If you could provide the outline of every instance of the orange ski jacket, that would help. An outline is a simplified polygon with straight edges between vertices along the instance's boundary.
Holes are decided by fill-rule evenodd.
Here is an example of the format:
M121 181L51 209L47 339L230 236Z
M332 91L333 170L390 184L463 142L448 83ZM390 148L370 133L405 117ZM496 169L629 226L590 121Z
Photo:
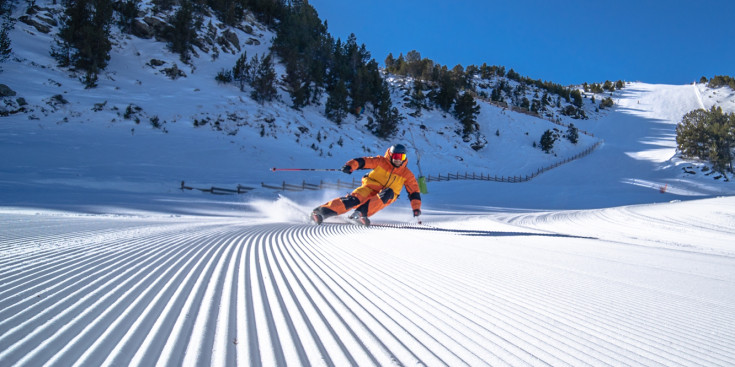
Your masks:
M367 186L377 193L386 188L391 188L395 194L394 198L391 202L395 200L401 192L402 188L405 186L408 193L412 209L421 209L421 204L420 189L413 173L407 167L407 159L403 161L401 165L397 167L392 164L390 158L390 149L388 149L384 156L366 157L352 159L346 163L355 171L358 169L373 169L363 177L363 186Z

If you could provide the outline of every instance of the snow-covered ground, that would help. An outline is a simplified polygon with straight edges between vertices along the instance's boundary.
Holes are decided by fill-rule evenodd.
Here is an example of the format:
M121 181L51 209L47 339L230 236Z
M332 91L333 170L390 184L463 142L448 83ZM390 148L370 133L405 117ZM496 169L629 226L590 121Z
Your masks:
M527 212L491 211L478 215L453 211L428 216L428 225L397 228L386 226L367 228L337 222L314 226L285 221L264 220L258 216L111 216L5 209L2 213L2 288L0 359L4 365L286 365L615 365L691 365L725 366L735 364L735 250L735 201L731 197L696 201L579 211Z
M51 41L19 24L13 34L16 57L3 64L2 81L27 99L32 111L0 118L0 328L0 366L185 365L571 365L730 366L735 361L735 184L702 170L703 164L683 161L675 155L675 125L686 111L716 105L735 111L735 97L730 89L711 90L702 85L671 86L630 83L614 95L616 106L584 121L566 120L595 135L582 135L578 145L560 141L553 156L531 146L552 123L484 104L478 122L489 143L480 153L455 140L453 121L434 110L404 121L396 138L409 146L410 167L418 174L415 157L420 153L422 174L481 172L502 175L526 175L601 143L592 154L560 166L522 184L475 181L430 182L423 200L422 224L415 223L405 198L373 217L373 228L358 227L335 217L319 227L307 224L304 215L315 206L349 190L280 192L260 187L269 184L352 180L341 172L275 173L269 167L338 167L354 156L381 154L391 143L360 134L364 120L349 119L341 128L325 120L315 107L296 112L281 103L256 105L236 88L217 86L208 72L233 65L236 54L203 63L185 79L170 82L144 63L153 55L168 60L172 57L140 39L121 40L98 90L84 90L77 81L56 69L42 45ZM257 188L244 195L219 195L178 189L182 180L193 186L234 188L238 184ZM192 119L234 115L241 124L223 118L224 131L192 126ZM121 116L131 102L143 108L140 125ZM165 132L146 123L154 115L165 121ZM140 56L139 65L120 58ZM70 103L54 104L57 93Z

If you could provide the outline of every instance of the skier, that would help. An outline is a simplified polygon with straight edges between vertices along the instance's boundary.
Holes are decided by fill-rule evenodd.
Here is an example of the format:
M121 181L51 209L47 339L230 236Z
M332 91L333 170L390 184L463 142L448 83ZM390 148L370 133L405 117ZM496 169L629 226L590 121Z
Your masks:
M368 218L394 202L398 197L404 185L408 193L414 217L418 217L421 213L421 205L420 190L413 173L407 168L406 147L401 144L395 144L388 149L384 156L366 157L352 159L345 164L341 170L349 174L358 169L373 169L362 178L362 185L346 196L334 199L314 209L311 215L311 220L317 224L321 224L325 218L343 214L353 208L356 210L348 217L366 226L371 224Z

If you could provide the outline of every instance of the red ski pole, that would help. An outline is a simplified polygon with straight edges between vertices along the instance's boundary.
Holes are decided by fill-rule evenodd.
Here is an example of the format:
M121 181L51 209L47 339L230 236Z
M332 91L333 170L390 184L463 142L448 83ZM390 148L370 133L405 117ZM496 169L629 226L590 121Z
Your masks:
M341 171L341 169L323 168L274 168L276 167L269 169L274 172L279 171Z

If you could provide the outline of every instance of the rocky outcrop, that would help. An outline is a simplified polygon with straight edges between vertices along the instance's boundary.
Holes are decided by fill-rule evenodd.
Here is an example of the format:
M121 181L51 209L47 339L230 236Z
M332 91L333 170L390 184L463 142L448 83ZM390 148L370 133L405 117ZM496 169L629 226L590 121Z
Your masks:
M9 97L15 96L17 93L5 84L0 84L0 98Z

